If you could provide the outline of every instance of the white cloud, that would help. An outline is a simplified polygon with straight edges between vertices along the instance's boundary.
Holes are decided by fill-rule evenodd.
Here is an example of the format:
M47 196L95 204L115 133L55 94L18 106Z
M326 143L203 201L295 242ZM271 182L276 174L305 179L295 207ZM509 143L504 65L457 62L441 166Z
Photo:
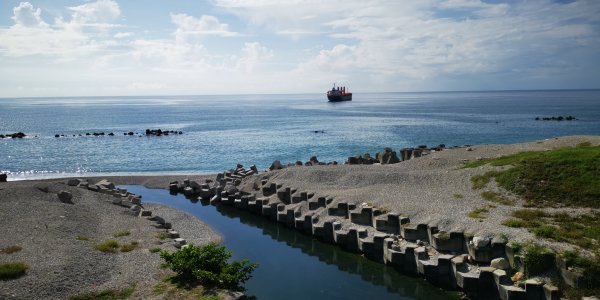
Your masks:
M13 16L11 17L17 25L28 27L45 27L48 25L41 19L41 8L34 9L32 5L28 2L21 2L18 6L13 8Z
M189 37L198 37L210 35L215 36L230 37L237 36L240 34L228 30L228 24L221 23L215 16L203 15L199 18L185 14L171 14L171 21L178 27L175 33L176 39L179 41L184 41Z
M117 20L121 13L119 5L114 0L97 0L96 2L92 2L69 8L73 13L72 16L72 22L79 24L102 24L111 23Z

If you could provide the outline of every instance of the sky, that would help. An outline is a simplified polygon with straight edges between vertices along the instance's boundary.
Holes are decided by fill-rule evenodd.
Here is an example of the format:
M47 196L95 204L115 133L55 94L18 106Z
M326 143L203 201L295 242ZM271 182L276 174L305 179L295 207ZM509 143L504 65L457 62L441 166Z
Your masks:
M160 95L323 93L335 83L346 86L350 92L388 92L600 88L600 0L533 0L526 1L472 0L206 0L99 0L93 1L47 0L14 1L0 0L0 97Z

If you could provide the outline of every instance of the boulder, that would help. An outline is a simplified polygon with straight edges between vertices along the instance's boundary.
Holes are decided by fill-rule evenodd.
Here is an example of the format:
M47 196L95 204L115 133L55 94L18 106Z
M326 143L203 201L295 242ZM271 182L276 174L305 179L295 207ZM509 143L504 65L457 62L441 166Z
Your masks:
M283 168L283 166L279 160L275 160L269 168L269 170L278 170Z
M72 178L74 179L70 179L67 181L67 185L72 186L78 186L80 182L80 180L78 179L76 179Z
M67 191L61 191L57 193L57 195L59 199L62 203L74 204L72 201L72 197L73 197L71 193Z
M496 258L491 261L490 266L497 269L507 270L510 269L510 263L504 258Z
M0 173L0 182L7 182L7 174L4 173Z
M109 189L114 189L115 187L115 185L111 182L105 179L103 179L96 183L97 186L101 186L106 188Z

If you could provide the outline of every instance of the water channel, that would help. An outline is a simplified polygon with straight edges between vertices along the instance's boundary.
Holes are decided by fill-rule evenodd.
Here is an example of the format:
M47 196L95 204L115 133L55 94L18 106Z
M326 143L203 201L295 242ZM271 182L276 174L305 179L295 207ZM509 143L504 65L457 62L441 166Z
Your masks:
M347 252L336 246L320 242L316 238L301 233L269 219L227 206L214 206L199 202L193 202L181 195L172 195L165 189L148 189L142 186L120 186L131 192L142 196L144 202L161 204L190 213L210 226L224 238L223 243L233 254L234 259L248 259L259 264L252 277L245 285L247 295L255 296L259 299L284 299L288 300L303 299L425 299L430 300L455 298L454 294L440 290L419 278L408 277L383 264L371 261L359 255Z

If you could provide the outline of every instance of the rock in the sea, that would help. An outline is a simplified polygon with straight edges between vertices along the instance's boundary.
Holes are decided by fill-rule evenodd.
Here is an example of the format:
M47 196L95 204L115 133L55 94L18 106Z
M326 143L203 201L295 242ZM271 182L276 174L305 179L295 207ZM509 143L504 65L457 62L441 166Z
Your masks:
M71 193L67 191L61 191L56 194L61 202L70 204L74 204L72 201L72 197L73 197Z
M0 182L7 182L7 174L4 173L0 173Z
M490 266L494 268L499 269L505 270L510 269L510 263L504 258L496 258L492 260Z

